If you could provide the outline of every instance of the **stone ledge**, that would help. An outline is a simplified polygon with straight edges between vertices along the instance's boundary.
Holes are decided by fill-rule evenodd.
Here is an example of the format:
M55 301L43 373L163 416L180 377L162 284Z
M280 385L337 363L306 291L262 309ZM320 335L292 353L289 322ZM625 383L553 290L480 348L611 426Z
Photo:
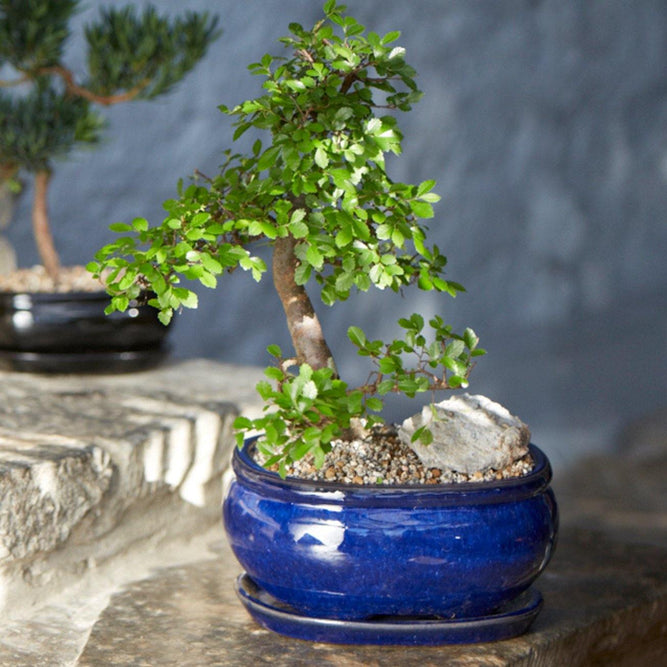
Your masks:
M234 667L269 663L276 667L322 664L355 667L359 665L417 667L463 666L488 667L513 666L581 666L596 665L633 667L653 659L657 665L667 646L667 551L655 547L619 544L598 533L566 528L549 569L536 584L546 599L544 609L526 635L502 642L458 646L410 647L343 646L292 640L262 629L251 620L233 594L233 580L240 570L227 546L222 544L217 558L158 570L150 577L131 584L113 596L91 632L77 665L84 667L117 664L199 667L219 665Z
M153 371L119 376L46 376L0 372L0 611L16 616L79 578L88 569L155 535L179 537L200 533L219 520L221 480L233 443L231 424L238 412L258 409L253 388L260 375L259 369L237 367L200 360L172 363Z

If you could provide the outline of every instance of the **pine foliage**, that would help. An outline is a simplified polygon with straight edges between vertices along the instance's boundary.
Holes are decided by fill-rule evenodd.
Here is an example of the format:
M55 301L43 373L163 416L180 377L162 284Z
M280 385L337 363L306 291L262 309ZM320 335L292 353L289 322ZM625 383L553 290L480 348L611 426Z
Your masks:
M98 19L85 27L87 73L83 81L77 81L64 62L70 22L80 7L80 0L0 0L0 63L3 79L0 83L0 166L10 173L22 168L32 172L50 168L53 158L64 157L78 145L98 143L104 123L94 108L135 99L152 99L170 91L199 61L218 34L216 17L190 12L174 17L162 16L151 6L138 13L133 6L102 10Z

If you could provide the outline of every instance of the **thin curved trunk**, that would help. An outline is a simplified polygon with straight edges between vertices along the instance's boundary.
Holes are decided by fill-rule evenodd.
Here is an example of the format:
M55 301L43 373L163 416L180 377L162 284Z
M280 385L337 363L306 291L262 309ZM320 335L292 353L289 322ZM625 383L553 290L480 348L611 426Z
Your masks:
M325 340L320 323L304 286L297 284L294 279L294 272L298 262L294 250L297 242L292 236L276 239L273 254L273 281L284 309L289 331L299 363L307 363L314 369L329 367L336 371L333 356Z
M60 270L60 261L53 240L50 228L47 201L48 188L51 176L49 170L39 170L35 175L33 207L32 214L33 232L39 255L47 273L55 283L58 279Z

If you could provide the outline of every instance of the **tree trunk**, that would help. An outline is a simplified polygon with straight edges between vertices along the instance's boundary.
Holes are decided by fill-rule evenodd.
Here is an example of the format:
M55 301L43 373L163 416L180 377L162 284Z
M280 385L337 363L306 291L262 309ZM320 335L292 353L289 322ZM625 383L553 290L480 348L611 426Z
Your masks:
M60 269L60 261L54 245L49 223L47 200L48 188L51 176L49 170L39 170L35 175L33 207L32 215L33 227L33 232L39 255L47 273L54 282L58 280Z
M289 330L298 363L306 363L314 369L328 367L336 371L333 356L324 338L320 323L304 286L295 284L294 274L298 261L294 252L296 241L292 236L276 239L273 254L273 281L284 309Z

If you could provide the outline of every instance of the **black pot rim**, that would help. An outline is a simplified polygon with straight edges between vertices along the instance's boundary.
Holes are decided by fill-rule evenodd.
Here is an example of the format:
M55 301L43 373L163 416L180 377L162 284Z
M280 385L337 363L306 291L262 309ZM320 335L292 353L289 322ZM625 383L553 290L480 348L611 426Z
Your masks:
M25 298L35 303L44 303L64 301L100 301L109 300L112 298L106 290L102 289L93 291L80 291L50 292L30 291L26 290L16 291L6 291L0 290L0 300L4 301ZM146 291L141 292L147 298L151 298L154 296L152 292Z

